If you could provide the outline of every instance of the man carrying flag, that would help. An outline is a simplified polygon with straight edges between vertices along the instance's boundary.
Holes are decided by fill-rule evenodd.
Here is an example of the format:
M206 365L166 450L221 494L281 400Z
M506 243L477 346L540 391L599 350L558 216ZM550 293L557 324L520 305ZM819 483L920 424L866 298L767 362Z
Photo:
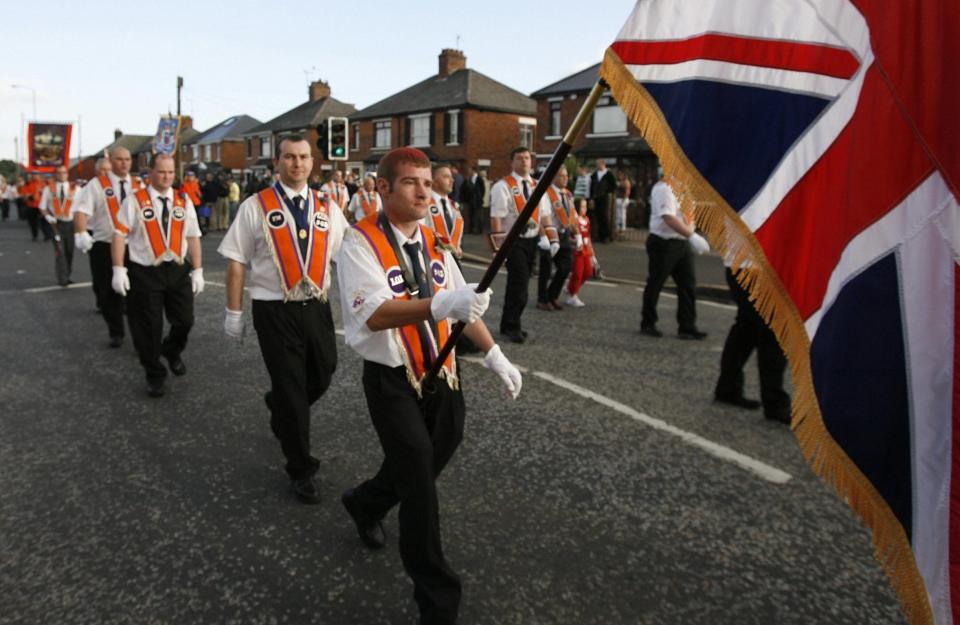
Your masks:
M600 75L685 193L683 202L696 206L696 219L776 335L790 362L795 389L792 424L802 449L812 465L870 525L878 556L912 625L946 625L960 622L960 361L960 149L960 117L955 113L960 91L960 5L954 0L896 3L879 0L784 1L710 0L694 3L641 0L606 54Z

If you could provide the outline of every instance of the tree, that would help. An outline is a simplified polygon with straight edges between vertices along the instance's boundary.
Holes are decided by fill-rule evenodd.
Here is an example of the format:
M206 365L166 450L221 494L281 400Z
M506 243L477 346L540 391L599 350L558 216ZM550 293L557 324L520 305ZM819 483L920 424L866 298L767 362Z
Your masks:
M0 161L0 173L6 180L11 181L15 180L17 173L17 164L12 160L4 159Z

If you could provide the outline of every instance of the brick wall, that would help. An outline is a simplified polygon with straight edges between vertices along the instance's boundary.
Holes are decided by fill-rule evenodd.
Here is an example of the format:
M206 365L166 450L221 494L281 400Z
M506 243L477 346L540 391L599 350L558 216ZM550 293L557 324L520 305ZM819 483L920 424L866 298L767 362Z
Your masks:
M226 140L221 142L219 146L220 160L225 169L244 169L246 157L246 145L244 141L240 140Z

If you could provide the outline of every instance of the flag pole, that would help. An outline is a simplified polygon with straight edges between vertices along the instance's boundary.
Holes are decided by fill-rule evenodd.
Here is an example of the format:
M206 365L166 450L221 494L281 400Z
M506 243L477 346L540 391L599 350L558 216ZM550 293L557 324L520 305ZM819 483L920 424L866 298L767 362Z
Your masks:
M501 266L505 263L508 253L523 230L553 179L565 160L607 86L603 79L599 79L592 89L573 122L561 141L522 210L478 284L476 292L482 292L489 288ZM440 369L465 327L465 323L459 320L453 327L450 334L423 380L422 385L423 389L430 389Z

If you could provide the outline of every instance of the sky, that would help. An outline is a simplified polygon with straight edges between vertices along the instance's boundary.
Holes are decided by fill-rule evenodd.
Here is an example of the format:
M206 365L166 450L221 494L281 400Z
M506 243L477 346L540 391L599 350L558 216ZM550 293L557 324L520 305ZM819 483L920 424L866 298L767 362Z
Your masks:
M159 116L176 110L176 76L184 77L181 109L201 132L235 114L247 114L265 122L307 100L307 83L318 78L330 83L333 97L363 108L437 73L437 56L444 47L464 50L469 67L527 94L600 61L633 7L633 0L605 0L599 9L580 0L554 0L548 3L488 1L455 3L411 2L402 10L396 2L259 2L240 0L228 2L33 1L4 4L0 42L5 62L0 70L0 159L13 159L23 120L33 119L33 93L37 120L74 122L71 157L98 151L112 141L115 128L129 134L154 134Z

